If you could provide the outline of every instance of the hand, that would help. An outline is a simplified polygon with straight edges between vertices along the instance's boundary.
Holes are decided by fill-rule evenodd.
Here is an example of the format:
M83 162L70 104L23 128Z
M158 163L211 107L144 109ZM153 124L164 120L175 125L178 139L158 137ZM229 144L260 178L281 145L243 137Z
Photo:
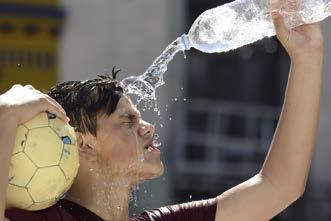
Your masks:
M39 113L44 111L48 111L57 115L61 119L66 122L70 121L69 120L63 108L53 99L47 95L35 89L31 85L23 86L19 85L15 85L9 90L0 96L0 114L7 119L11 120L18 125L23 123L29 120Z
M292 29L289 29L286 25L283 18L282 13L284 11L294 12L296 11L298 12L304 8L304 0L270 0L270 6L271 16L273 19L278 38L289 54L293 60L302 57L311 57L317 55L323 55L324 51L324 43L323 36L321 30L320 23L310 24L303 25Z
M279 10L272 10L271 15L273 19L278 38L290 56L292 60L297 60L301 58L305 59L309 56L309 61L312 57L319 56L323 56L324 50L324 41L321 29L320 23L311 24L307 24L291 29L287 28L285 24L282 16Z

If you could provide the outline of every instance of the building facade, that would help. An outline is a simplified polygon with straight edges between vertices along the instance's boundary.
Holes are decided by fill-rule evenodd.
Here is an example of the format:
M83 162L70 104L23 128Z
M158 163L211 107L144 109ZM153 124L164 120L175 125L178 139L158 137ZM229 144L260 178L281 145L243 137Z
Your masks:
M14 0L6 1L0 1L0 92L4 92L14 84L32 84L39 89L44 90L55 84L58 80L58 54L61 30L65 15L64 11L56 0Z

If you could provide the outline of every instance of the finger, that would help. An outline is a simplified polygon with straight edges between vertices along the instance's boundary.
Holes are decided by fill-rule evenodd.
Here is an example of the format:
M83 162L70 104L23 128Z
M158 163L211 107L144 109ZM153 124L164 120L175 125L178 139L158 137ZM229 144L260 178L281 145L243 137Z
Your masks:
M68 123L69 122L69 118L67 116L65 112L61 106L55 102L53 102L51 98L47 98L47 96L45 96L41 98L43 102L42 103L42 107L43 111L47 111L52 113L56 115L59 118L63 120L63 121Z
M16 84L12 86L11 89L18 88L22 88L23 86L19 84Z
M59 115L55 113L59 118L68 123L70 120L65 111L62 107L62 106L58 104L55 100L49 97L50 100L49 100L55 108L59 111Z
M59 109L66 115L66 113L62 106L55 100L48 95L44 93L42 93L42 92L38 90L34 90L36 94L37 92L42 97L46 99L54 105Z
M42 111L47 111L51 113L56 115L58 118L67 123L70 121L70 120L64 112L63 112L57 107L53 105L46 105L44 110Z
M56 106L58 108L65 114L66 114L66 112L62 106L54 99L48 95L44 94L49 101L53 103L52 104Z
M23 87L30 89L36 89L31 85L26 85Z
M271 14L275 28L277 35L278 39L284 44L286 44L289 39L290 35L290 30L287 28L283 18L279 11L275 10L271 12Z
M281 10L281 9L284 4L283 0L270 0L269 4L271 5L269 7L270 11L277 10Z

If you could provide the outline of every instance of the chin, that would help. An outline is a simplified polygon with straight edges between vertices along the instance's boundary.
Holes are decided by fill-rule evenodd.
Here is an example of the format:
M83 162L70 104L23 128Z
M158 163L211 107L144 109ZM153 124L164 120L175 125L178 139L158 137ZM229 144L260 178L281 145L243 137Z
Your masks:
M148 170L146 167L146 169L142 174L143 180L145 180L154 179L159 177L163 175L164 171L164 166L162 162L160 161L157 165L153 164L154 165L148 165Z

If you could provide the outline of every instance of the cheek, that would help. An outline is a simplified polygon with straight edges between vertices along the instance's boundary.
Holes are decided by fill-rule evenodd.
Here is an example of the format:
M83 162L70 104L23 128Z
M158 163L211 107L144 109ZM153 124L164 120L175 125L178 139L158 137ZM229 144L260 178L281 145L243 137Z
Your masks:
M98 146L100 146L100 154L103 160L107 161L111 164L123 164L123 163L127 164L136 160L134 159L138 159L139 152L138 149L138 145L135 133L131 130L126 129L128 130L123 129L120 133L114 134L111 136L106 137L106 138L101 140Z

